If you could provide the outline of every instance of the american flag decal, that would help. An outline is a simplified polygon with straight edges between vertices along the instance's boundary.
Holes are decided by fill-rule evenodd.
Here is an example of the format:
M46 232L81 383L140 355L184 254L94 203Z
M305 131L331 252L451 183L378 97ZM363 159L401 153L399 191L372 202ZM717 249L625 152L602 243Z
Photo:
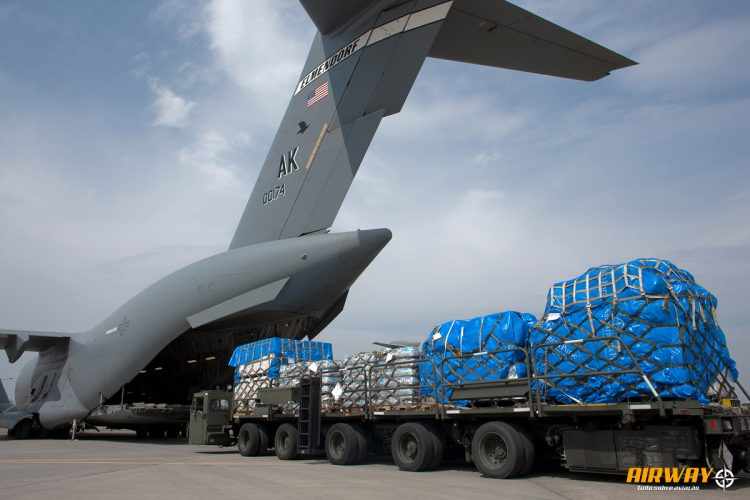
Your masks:
M306 105L308 108L312 106L323 99L328 96L329 90L329 85L327 81L316 88L307 98Z

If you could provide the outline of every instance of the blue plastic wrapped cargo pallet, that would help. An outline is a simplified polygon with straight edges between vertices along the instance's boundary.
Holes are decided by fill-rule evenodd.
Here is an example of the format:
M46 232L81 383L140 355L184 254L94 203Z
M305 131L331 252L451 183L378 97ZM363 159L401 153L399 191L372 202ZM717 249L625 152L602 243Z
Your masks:
M419 371L422 396L432 396L437 402L447 403L452 393L451 385L526 377L526 356L524 350L527 346L530 327L537 321L532 314L509 311L465 320L457 320L446 322L436 327L422 345L423 359Z
M544 317L532 330L530 343L537 380L534 389L543 393L548 400L564 403L587 403L616 402L654 397L654 391L663 399L697 399L704 403L726 390L729 380L737 380L737 371L728 351L725 336L716 321L717 298L696 283L692 275L667 261L655 259L638 259L622 265L594 267L575 279L555 284L549 292Z
M234 350L228 365L235 368L235 382L239 379L237 368L242 365L271 357L270 367L267 373L268 377L274 379L278 377L281 365L288 362L333 360L333 349L331 343L315 341L290 339L273 337L238 346Z

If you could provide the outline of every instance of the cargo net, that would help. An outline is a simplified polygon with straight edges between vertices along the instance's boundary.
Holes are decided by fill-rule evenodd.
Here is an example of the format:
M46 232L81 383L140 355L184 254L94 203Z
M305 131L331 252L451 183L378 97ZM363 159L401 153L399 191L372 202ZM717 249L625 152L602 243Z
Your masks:
M429 404L432 400L421 395L419 368L421 353L417 348L404 347L395 349L354 354L340 363L339 380L332 392L333 400L330 408L353 412L382 409L414 408L423 404Z
M326 360L314 361L291 362L281 366L278 382L278 387L293 387L299 385L303 377L312 377L319 376L321 379L321 408L325 410L333 405L333 389L340 380L339 369L336 361ZM289 401L282 405L282 411L286 414L295 414L300 406L298 402Z
M530 328L537 320L531 314L509 311L465 320L450 321L436 327L422 347L425 356L420 368L420 373L423 395L432 397L437 401L445 404L450 402L459 406L469 406L469 401L451 401L454 388L472 383L484 382L509 381L527 377L526 348Z
M717 299L694 281L691 274L666 261L653 259L640 259L622 265L593 268L576 279L556 284L550 290L544 318L532 329L530 340L534 377L533 389L544 400L562 403L604 403L646 399L696 399L703 403L729 397L736 398L732 382L737 380L737 371L727 349L725 337L716 320Z

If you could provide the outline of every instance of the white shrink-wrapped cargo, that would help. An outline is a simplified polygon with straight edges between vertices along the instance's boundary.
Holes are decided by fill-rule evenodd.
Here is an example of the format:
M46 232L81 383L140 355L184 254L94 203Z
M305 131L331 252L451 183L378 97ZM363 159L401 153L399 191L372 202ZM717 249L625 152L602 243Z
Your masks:
M299 385L303 377L308 376L321 376L321 406L325 410L333 407L334 401L332 393L334 388L340 381L339 369L337 364L333 361L327 360L319 361L306 361L282 365L280 369L279 382L279 387L291 387ZM298 408L298 404L289 401L284 407L285 413L294 413Z
M404 407L414 406L420 403L419 372L420 353L418 349L410 347L354 354L341 363L340 382L333 390L332 395L335 402L345 409L364 409L369 401L373 408Z

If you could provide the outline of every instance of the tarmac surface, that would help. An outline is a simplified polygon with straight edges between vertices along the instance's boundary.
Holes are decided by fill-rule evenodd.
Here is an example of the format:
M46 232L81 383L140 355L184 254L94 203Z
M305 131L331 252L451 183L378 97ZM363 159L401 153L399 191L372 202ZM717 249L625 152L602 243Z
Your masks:
M433 499L465 500L470 499L601 499L636 498L643 495L657 496L715 498L748 498L750 494L750 476L740 477L726 493L713 485L700 491L651 492L637 491L636 486L624 483L624 478L570 473L561 471L538 472L527 478L508 480L483 479L471 466L448 466L433 472L407 473L384 461L360 466L336 467L321 459L281 462L273 456L250 458L241 457L234 448L189 445L176 441L138 441L133 433L89 432L82 434L78 440L40 440L18 441L10 440L0 433L0 499L149 499L295 499L355 500L386 499L392 500Z

